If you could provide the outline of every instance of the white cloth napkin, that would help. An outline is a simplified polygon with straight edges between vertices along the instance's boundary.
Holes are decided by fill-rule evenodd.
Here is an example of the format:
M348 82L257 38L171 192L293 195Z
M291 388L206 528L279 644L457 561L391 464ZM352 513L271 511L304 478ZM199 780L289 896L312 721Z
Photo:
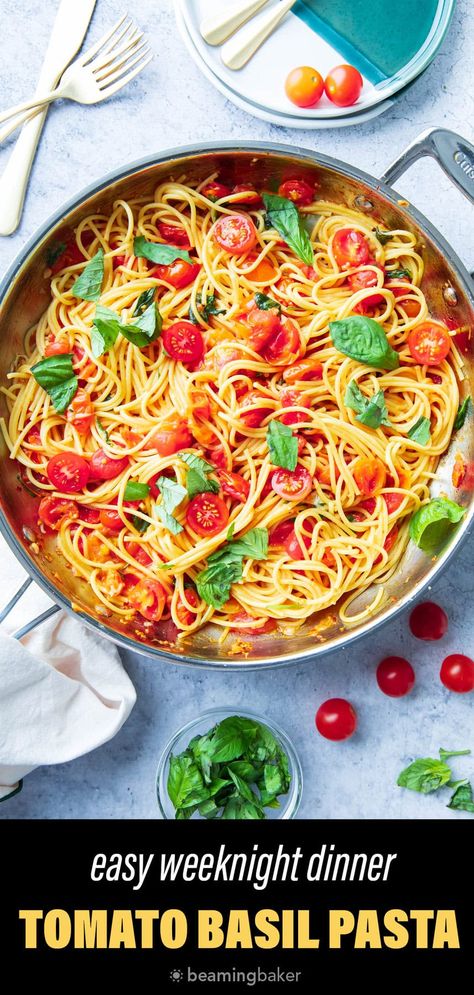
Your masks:
M0 635L0 801L17 791L18 781L37 766L64 762L89 752L113 737L125 722L136 700L135 690L123 667L116 647L84 626L79 620L60 612L25 637L21 643L7 634L6 629L12 630L12 622L5 622ZM1 607L7 602L27 576L0 536L0 553L2 565ZM46 609L52 602L33 584L15 609L14 629Z

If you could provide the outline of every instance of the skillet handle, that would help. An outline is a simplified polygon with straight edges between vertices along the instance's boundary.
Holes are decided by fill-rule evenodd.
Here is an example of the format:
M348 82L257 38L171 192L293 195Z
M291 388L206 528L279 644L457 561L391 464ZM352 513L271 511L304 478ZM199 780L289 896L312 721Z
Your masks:
M425 131L391 164L381 178L382 182L390 185L414 163L421 157L430 156L434 158L446 174L465 196L474 204L474 147L470 142L449 130L436 128Z

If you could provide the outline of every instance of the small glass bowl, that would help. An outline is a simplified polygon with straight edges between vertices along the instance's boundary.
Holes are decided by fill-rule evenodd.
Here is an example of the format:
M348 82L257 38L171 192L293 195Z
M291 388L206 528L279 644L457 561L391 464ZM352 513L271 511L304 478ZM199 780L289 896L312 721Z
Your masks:
M287 755L290 775L290 787L287 794L279 796L280 805L279 809L265 808L265 814L267 819L291 819L295 818L301 799L303 783L302 768L295 748L285 732L268 718L248 709L223 707L217 707L206 711L180 728L169 740L163 751L158 764L156 783L158 805L163 819L172 821L175 817L175 808L168 795L167 786L171 754L176 755L184 751L193 737L207 733L210 729L224 719L234 715L251 718L268 727L280 744ZM191 819L202 819L198 812L195 812Z

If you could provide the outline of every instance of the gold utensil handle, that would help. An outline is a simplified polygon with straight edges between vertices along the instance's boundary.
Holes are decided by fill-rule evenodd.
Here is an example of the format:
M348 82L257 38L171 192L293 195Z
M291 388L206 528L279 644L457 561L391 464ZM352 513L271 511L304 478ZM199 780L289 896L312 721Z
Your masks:
M243 67L275 29L297 0L280 0L278 7L273 9L254 21L224 46L221 52L222 61L230 69L237 70Z
M241 0L217 15L212 15L206 18L201 22L200 29L201 35L208 44L213 45L218 45L222 43L231 35L250 19L269 0Z

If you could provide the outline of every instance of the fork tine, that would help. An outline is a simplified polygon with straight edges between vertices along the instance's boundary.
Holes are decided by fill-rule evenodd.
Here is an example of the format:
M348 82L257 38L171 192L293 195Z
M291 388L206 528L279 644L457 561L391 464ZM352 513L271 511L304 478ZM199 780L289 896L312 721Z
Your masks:
M138 43L144 38L144 34L139 29L135 29L135 33L127 37L121 46L112 48L109 52L101 54L91 63L89 67L95 75L105 69L112 64L122 55L133 50Z
M126 13L114 26L110 31L99 39L97 43L85 52L81 59L81 64L83 65L90 61L97 53L123 24L128 15Z
M100 87L101 91L102 91L101 100L112 95L121 89L142 71L150 62L153 58L153 52L147 58L141 61L139 65L126 75L122 77L114 83L110 85Z
M141 58L144 54L148 54L150 50L147 40L144 40L137 48L133 48L128 52L105 68L101 73L94 73L98 83L105 81L112 82L125 71L135 65L138 60L137 58L130 62L133 57Z
M101 44L97 45L92 55L96 57L94 61L102 60L118 45L127 33L136 29L132 20L127 14L116 25L112 32L103 38ZM87 56L85 64L91 65L91 60Z

